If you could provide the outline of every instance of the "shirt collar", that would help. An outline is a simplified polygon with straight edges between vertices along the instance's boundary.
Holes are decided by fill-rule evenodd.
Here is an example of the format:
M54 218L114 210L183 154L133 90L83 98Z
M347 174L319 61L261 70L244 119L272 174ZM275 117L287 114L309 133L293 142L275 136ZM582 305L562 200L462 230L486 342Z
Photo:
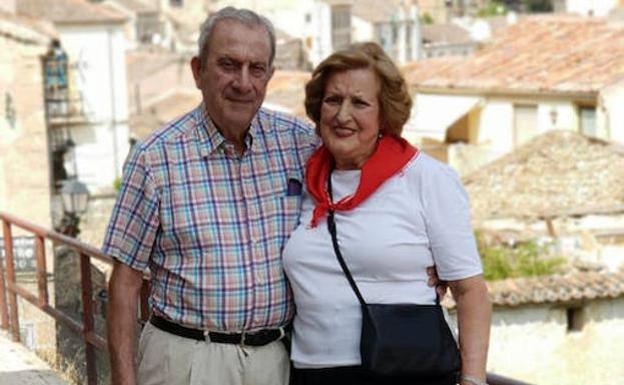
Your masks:
M202 156L206 157L218 150L224 148L227 144L226 140L216 127L216 126L208 114L207 115L203 102L196 109L195 113L197 124L198 135L200 140L201 146L200 151ZM257 133L261 130L258 114L255 115L250 125L250 128L245 138L246 152L254 152L257 148L259 144L253 139L258 137Z

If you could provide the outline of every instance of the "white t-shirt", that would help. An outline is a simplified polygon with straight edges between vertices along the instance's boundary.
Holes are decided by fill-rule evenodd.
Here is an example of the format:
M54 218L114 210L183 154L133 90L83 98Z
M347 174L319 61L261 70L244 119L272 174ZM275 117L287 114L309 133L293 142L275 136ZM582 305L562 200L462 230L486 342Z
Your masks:
M339 244L343 256L367 303L408 303L435 304L435 290L427 285L426 267L436 264L439 278L446 280L457 280L481 274L482 268L470 223L468 198L456 173L449 167L424 154L418 154L401 172L389 179L354 210L336 213L335 217ZM313 199L304 191L301 222L292 234L283 251L283 264L293 290L297 311L294 321L292 356L296 368L314 368L356 365L361 363L359 351L361 324L360 306L335 256L325 217L313 229L309 226L314 206ZM334 202L353 193L359 182L360 170L334 170L332 176Z

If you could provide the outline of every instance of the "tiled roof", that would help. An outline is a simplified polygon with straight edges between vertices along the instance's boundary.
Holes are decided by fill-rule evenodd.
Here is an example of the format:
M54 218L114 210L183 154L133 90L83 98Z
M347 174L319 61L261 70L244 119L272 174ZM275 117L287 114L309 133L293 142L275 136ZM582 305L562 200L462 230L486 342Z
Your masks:
M117 3L134 12L139 13L158 13L158 8L154 4L147 2L139 0L110 0Z
M140 114L131 116L129 122L131 134L134 137L140 139L147 137L152 131L160 127L164 124L189 111L196 107L201 101L201 95L198 91L194 92L178 91L176 90L157 102L144 107L144 112Z
M383 1L373 0L358 0L353 3L352 11L353 15L372 23L390 22L400 6L401 1L397 0L387 0Z
M268 85L265 101L283 108L298 116L302 117L306 117L304 104L305 94L305 84L309 81L311 76L309 72L280 70L275 72Z
M469 31L457 25L449 23L444 24L437 24L423 25L421 28L422 39L425 44L464 44L472 42Z
M521 278L512 278L496 281L487 282L488 291L490 300L494 306L511 307L530 304L561 303L613 298L624 296L624 271L613 272L591 271L578 271L560 275L541 276ZM451 295L447 294L443 302L446 307L455 308L455 303Z
M129 84L140 80L146 77L153 76L153 74L171 65L179 64L181 61L186 63L191 60L179 54L173 53L167 50L159 50L156 48L148 51L142 50L127 51L126 56L127 80ZM186 68L190 73L190 66Z
M92 3L85 0L19 0L17 3L17 10L18 14L49 20L55 23L64 24L83 24L106 23L118 23L123 22L127 19L123 14L111 7L99 4Z
M486 90L533 92L560 93L593 93L624 78L624 24L612 23L600 18L586 18L569 15L541 15L522 18L504 31L472 56L465 58L450 57L430 59L408 64L404 69L409 84L416 88L426 88Z
M57 37L57 32L51 23L22 16L18 16L0 11L0 36L6 36L13 39L27 43L48 46L50 38Z
M463 181L470 197L473 219L477 222L484 219L501 218L516 218L533 219L562 216L597 214L613 214L624 211L624 148L618 145L586 137L571 131L551 131L535 138L509 154L483 167L478 171L465 177Z
M600 298L614 298L624 295L624 272L613 273L605 272L576 272L563 275L558 275L524 278L507 279L488 283L492 303L501 306L514 306L531 303L563 302L581 300L588 300Z

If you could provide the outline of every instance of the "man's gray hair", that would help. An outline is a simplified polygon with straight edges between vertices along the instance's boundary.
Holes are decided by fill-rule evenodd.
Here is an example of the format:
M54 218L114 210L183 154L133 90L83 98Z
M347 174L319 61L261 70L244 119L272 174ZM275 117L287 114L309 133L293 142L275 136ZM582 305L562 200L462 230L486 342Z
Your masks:
M269 19L250 10L246 9L238 9L231 6L228 6L209 16L202 24L200 30L200 34L198 44L198 56L203 63L204 55L207 55L209 51L210 36L214 28L218 21L229 19L237 21L250 26L263 26L266 30L269 36L271 52L269 62L271 66L275 57L276 47L276 42L275 31L273 25Z

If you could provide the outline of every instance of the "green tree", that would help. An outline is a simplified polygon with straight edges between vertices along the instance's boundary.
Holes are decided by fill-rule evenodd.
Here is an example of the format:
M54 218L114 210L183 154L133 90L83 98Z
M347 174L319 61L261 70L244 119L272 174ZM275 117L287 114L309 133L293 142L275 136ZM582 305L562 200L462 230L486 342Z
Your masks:
M523 0L523 3L527 12L535 13L544 12L553 12L553 7L552 0Z
M499 0L491 0L480 9L476 12L478 17L485 17L501 15L506 14L508 10L507 6L503 2Z

